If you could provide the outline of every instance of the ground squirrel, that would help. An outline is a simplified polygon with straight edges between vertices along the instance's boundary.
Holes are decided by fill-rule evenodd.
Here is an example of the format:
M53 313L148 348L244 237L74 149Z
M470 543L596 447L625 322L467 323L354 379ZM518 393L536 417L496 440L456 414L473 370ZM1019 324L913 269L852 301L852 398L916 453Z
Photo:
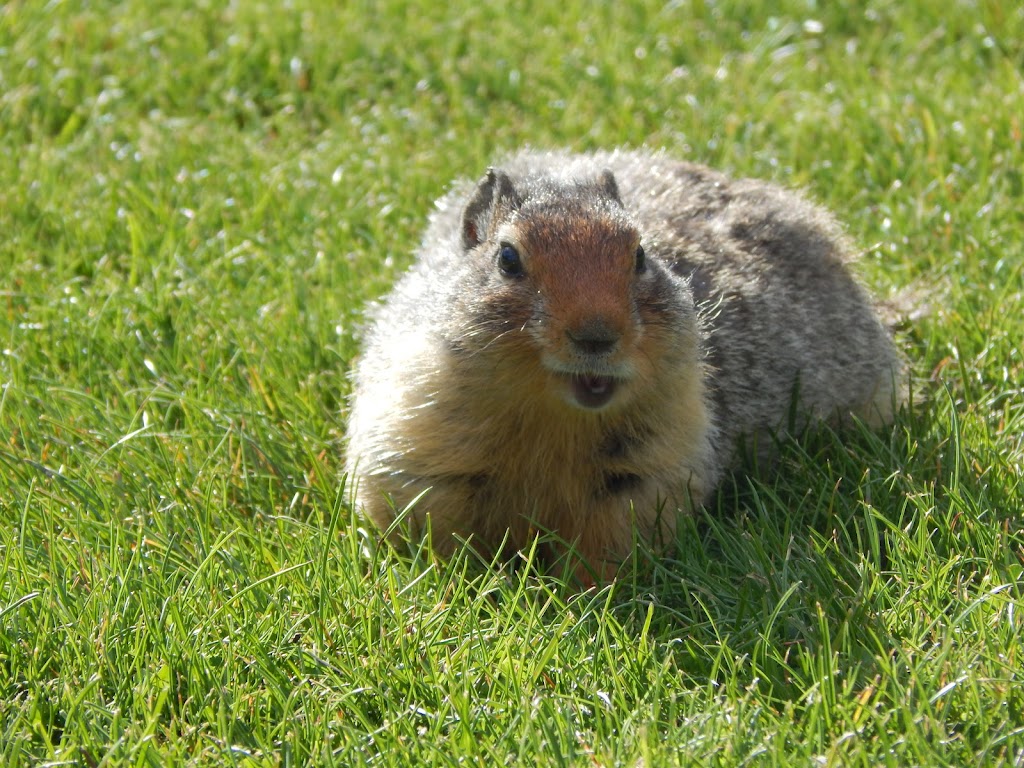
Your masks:
M448 555L462 538L484 551L526 545L533 531L551 531L574 546L588 572L606 576L633 550L636 534L655 543L672 539L676 515L704 502L735 463L741 438L763 455L776 433L853 414L878 424L889 419L898 400L900 359L866 292L847 271L850 251L831 216L794 193L758 180L733 180L707 168L642 150L581 154L526 151L489 170L477 184L458 184L438 202L415 262L382 303L371 310L363 352L355 366L348 434L347 472L359 508L382 530L420 494L408 519L417 533L429 518L434 549Z

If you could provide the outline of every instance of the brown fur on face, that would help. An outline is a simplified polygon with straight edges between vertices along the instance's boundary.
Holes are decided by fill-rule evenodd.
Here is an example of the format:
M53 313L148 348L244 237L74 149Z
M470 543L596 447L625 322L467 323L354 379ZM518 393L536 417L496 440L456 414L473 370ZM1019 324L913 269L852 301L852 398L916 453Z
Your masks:
M528 216L522 214L512 226L530 264L528 278L540 297L537 308L543 315L536 334L543 339L545 351L566 368L585 368L589 339L591 344L608 343L620 362L624 359L623 350L632 348L639 333L635 317L634 283L644 276L636 273L636 252L639 245L639 233L629 224L617 218L589 215L582 211L565 213L553 210Z

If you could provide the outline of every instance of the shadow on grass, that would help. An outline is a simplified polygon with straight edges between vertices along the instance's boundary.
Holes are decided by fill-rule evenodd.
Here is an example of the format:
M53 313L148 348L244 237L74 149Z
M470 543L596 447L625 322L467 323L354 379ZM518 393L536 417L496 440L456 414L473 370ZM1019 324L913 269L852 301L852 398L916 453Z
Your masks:
M756 474L736 472L699 514L679 519L674 549L666 555L638 545L636 557L622 569L612 587L582 592L569 576L570 569L550 552L565 546L552 536L539 537L528 551L495 560L472 555L465 576L474 579L490 570L510 579L535 578L547 586L535 593L546 599L558 594L569 604L589 604L582 614L598 624L612 615L627 635L648 636L674 647L674 662L693 682L757 688L774 701L794 701L824 684L823 660L854 687L866 685L901 647L901 628L912 625L915 617L899 615L900 591L915 571L955 557L968 546L991 552L994 542L964 542L965 527L986 514L998 514L1000 495L1014 490L988 484L984 474L974 474L956 430L949 431L931 405L908 410L893 429L876 433L861 425L851 425L840 434L825 427L780 444L774 465ZM422 545L411 545L409 558L432 560ZM982 539L990 527L972 526ZM1005 565L1012 569L1015 558L1007 554Z

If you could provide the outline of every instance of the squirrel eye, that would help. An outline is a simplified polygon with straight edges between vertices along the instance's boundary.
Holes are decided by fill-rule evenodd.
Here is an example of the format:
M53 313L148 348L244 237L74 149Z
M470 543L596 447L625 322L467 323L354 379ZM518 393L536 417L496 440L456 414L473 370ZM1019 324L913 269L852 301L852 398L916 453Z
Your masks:
M502 244L500 248L497 261L499 270L506 276L519 276L523 273L523 269L519 253L516 248L509 244Z
M635 256L635 270L638 274L644 272L646 267L646 257L645 252L642 246L638 246Z

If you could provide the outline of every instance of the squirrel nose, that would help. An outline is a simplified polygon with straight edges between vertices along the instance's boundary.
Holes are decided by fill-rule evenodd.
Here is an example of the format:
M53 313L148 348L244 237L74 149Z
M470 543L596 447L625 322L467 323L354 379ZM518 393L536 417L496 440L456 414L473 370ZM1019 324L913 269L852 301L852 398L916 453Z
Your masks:
M565 333L571 344L578 352L590 355L599 355L609 353L617 344L621 335L602 320L592 320L582 324L577 329L567 329Z

